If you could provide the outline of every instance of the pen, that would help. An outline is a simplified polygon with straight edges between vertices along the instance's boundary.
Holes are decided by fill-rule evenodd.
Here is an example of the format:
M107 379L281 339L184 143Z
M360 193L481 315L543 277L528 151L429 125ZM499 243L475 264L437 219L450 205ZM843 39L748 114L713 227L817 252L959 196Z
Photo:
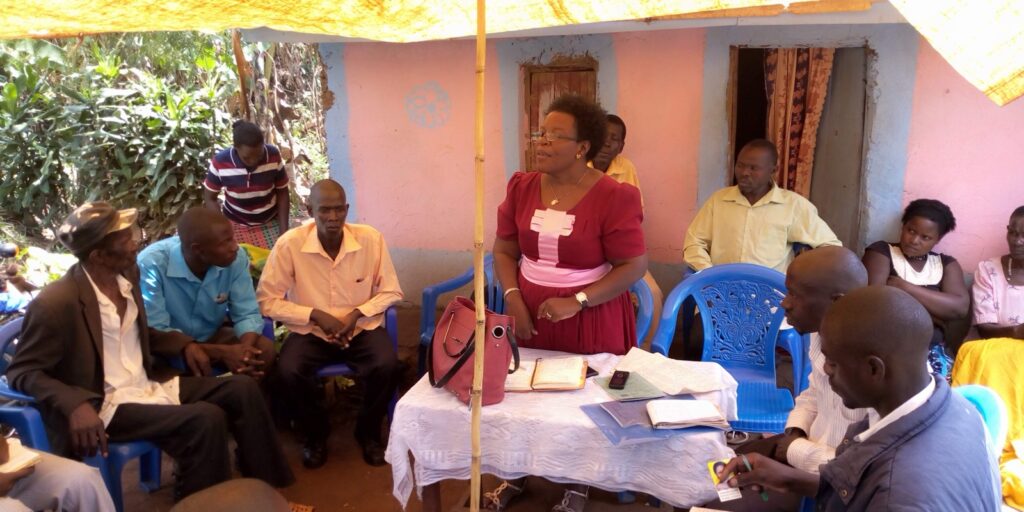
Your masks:
M752 467L750 464L748 459L745 454L741 454L741 459L745 466L748 472L752 472ZM760 493L762 501L768 501L769 497L767 492L763 487Z

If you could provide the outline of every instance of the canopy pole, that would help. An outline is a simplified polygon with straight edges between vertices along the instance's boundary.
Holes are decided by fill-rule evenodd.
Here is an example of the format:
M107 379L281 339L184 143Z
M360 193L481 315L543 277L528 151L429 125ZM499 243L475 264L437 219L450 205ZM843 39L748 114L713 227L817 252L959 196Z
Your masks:
M486 9L485 0L477 0L476 72L475 161L475 216L474 239L474 285L476 318L474 364L474 369L471 399L471 443L472 447L470 505L471 512L478 512L480 507L481 491L481 460L480 429L486 332L485 334L484 253L483 243L484 227L484 103L486 40Z

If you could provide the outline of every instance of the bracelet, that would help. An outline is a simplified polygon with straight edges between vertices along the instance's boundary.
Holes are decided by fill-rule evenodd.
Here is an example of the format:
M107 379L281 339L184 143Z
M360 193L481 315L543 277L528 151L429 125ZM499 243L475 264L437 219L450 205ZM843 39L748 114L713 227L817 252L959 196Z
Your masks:
M518 291L520 291L520 288L516 287L509 288L509 289L505 291L504 290L503 299L507 299L508 295L513 292Z

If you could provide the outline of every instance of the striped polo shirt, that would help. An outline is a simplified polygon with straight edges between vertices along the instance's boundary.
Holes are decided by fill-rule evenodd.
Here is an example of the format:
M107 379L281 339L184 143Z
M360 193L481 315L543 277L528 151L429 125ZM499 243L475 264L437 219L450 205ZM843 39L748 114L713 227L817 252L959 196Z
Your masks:
M233 147L221 150L212 159L203 185L209 190L215 192L224 191L223 214L235 223L255 226L264 224L276 218L277 212L277 189L288 188L288 176L278 149L273 145L265 144L263 160L254 167L246 167Z

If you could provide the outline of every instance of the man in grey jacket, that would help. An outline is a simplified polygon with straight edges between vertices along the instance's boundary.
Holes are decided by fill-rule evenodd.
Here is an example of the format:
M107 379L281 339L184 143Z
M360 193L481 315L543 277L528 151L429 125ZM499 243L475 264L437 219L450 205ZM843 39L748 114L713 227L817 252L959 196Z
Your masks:
M829 384L848 408L870 407L878 412L878 419L870 417L851 426L831 462L822 466L820 476L790 467L754 453L734 458L721 473L734 476L729 481L732 486L776 489L816 497L819 511L919 510L938 511L999 511L1001 499L998 471L981 418L972 404L953 392L944 380L933 378L924 366L933 325L927 312L912 296L892 287L874 286L857 289L835 302L826 315L821 332L821 342ZM928 468L956 468L955 472Z

